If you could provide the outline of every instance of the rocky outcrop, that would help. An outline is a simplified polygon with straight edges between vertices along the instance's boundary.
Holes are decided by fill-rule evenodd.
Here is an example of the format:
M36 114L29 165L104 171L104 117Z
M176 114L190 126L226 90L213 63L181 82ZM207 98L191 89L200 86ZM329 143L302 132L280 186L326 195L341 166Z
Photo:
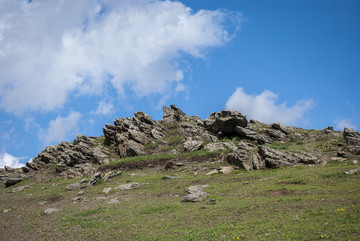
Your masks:
M204 123L207 130L219 136L232 136L236 135L236 131L235 130L237 126L244 127L248 126L247 125L247 121L246 116L237 111L233 111L224 110L224 111L211 113L210 117L206 119Z
M174 105L170 105L170 108L166 106L163 107L163 121L169 123L174 123L179 122L185 118L187 117L187 115L177 107Z
M348 144L356 146L360 146L360 133L353 130L349 128L344 128L344 130L343 135L345 139Z
M285 152L278 151L268 147L263 146L259 146L259 153L262 159L265 163L266 167L271 168L277 168L293 166L301 164L319 164L323 161L316 156L308 154L299 154L295 153Z
M8 187L28 177L34 177L39 181L45 180L40 176L45 174L49 177L72 178L83 176L90 176L94 177L88 182L91 186L102 178L111 178L114 173L98 173L93 164L101 165L107 164L112 160L127 157L164 153L171 153L192 152L200 150L211 152L224 152L222 159L233 165L246 170L255 170L267 168L275 168L305 164L319 164L321 160L320 155L329 160L341 157L343 161L360 154L360 133L348 128L342 133L329 127L320 132L315 130L305 130L300 128L285 126L280 123L266 124L253 120L247 121L246 116L239 112L226 110L212 113L209 118L203 120L197 116L189 116L174 105L162 108L164 112L162 120L154 120L144 112L135 112L132 118L116 118L113 124L106 124L103 130L104 136L98 137L89 137L79 134L73 143L65 142L53 146L49 146L24 167L16 169L6 167L0 170L0 178ZM316 141L316 154L301 152L304 154L294 153L297 149L287 149L290 143L296 143L296 145L303 145L308 141ZM318 141L325 139L330 140L319 147ZM341 134L345 138L346 144L341 139Z

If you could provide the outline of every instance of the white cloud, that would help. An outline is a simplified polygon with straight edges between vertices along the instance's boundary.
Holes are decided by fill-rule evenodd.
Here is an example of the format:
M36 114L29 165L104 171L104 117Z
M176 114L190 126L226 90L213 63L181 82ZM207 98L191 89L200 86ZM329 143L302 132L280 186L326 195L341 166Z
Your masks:
M25 165L23 164L22 163L21 165L20 160L25 158L20 157L16 157L11 155L11 154L4 152L6 153L0 153L0 168L4 168L4 166L9 166L13 168L19 168L23 166Z
M36 0L29 4L25 1L1 0L0 5L0 70L1 74L0 87L0 106L9 112L21 113L25 110L36 110L48 111L62 106L71 94L82 95L102 95L106 82L112 84L120 95L124 95L124 87L129 88L139 96L145 96L151 94L166 94L181 83L184 77L184 71L180 64L180 58L187 55L202 59L208 48L222 45L231 39L225 24L231 19L233 26L239 27L240 15L218 10L214 11L201 10L195 13L189 8L179 2L152 0L100 0L78 1Z
M114 106L111 102L101 101L101 103L100 101L96 110L92 112L91 113L95 115L106 115L111 113L112 111L113 113Z
M243 88L239 88L228 98L226 105L226 109L231 110L236 110L246 114L248 118L258 120L267 123L280 122L284 124L293 124L302 119L305 113L310 109L314 107L314 104L312 100L303 100L299 101L294 105L290 107L287 106L286 102L279 104L275 103L279 96L268 90L264 90L260 95L250 95L244 92Z
M40 132L39 137L42 142L47 145L53 144L57 144L57 143L65 140L70 136L74 137L75 139L77 133L76 132L78 129L78 123L82 115L78 112L74 112L74 111L69 114L69 115L65 117L59 116L54 120L51 121L46 131L42 131Z
M354 124L353 124L351 119L348 119L344 118L342 119L341 119L334 121L335 125L336 128L340 130L343 130L345 127L350 128L355 130L358 127Z

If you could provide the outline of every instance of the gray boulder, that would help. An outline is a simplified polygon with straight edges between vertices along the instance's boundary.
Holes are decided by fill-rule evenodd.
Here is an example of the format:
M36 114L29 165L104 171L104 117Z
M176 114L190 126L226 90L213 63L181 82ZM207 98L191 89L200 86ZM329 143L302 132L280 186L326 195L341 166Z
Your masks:
M233 111L225 110L224 111L211 113L210 117L205 120L204 123L206 129L211 132L221 136L229 136L236 134L235 130L236 126L245 127L247 126L247 121L246 116L237 111Z
M353 130L345 127L344 130L343 135L347 143L351 145L360 145L360 133Z
M208 193L204 192L203 189L204 187L208 187L208 185L198 185L196 186L191 186L186 189L186 193L188 193L182 197L181 201L184 202L199 202L205 199L208 195Z
M183 146L185 150L185 151L190 152L192 152L200 149L202 146L204 142L201 140L193 140L190 138L188 139L184 142Z
M316 155L308 154L299 154L295 153L285 152L278 151L268 147L263 146L259 146L259 153L261 157L265 162L267 167L270 168L278 168L292 166L299 164L317 164L321 163L321 161Z
M170 105L170 108L166 106L163 107L163 118L162 120L167 123L174 123L179 122L187 117L187 115L177 107L174 105Z
M290 132L287 127L286 128L283 124L279 123L273 123L272 125L272 129L273 128L282 132L285 134L289 134Z

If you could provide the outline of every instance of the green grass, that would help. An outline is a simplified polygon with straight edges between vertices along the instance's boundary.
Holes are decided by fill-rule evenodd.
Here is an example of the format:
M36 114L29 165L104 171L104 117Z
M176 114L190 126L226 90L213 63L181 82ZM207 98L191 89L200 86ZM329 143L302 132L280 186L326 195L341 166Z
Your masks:
M72 202L78 191L64 191L67 185L79 180L54 179L43 183L27 180L25 184L31 187L19 193L8 194L4 188L0 188L0 210L10 209L9 213L0 212L1 223L0 230L4 235L11 233L11 239L42 240L56 239L61 240L319 240L321 236L327 240L358 240L360 233L360 185L360 175L342 175L343 172L355 168L348 162L331 162L326 165L314 167L301 166L290 168L253 171L248 172L241 170L231 174L207 176L207 171L225 164L202 162L183 167L179 170L173 169L166 171L157 168L125 172L120 176L103 183L84 189L83 200L77 203ZM181 203L181 196L185 194L186 186L209 184L204 190L209 193L209 197L202 202L194 203ZM133 190L110 192L108 197L103 196L102 191L105 187L114 187L129 182L149 183ZM58 194L62 197L55 202L42 205L38 203ZM48 207L60 208L59 212L48 215L39 215ZM200 151L193 153L184 153L179 156L193 157L210 154ZM115 204L108 204L107 201L116 197L120 202ZM177 175L177 179L163 179L163 175ZM216 199L216 204L209 203L210 199ZM168 155L172 159L178 156ZM192 170L197 169L197 176ZM137 159L128 159L129 162Z

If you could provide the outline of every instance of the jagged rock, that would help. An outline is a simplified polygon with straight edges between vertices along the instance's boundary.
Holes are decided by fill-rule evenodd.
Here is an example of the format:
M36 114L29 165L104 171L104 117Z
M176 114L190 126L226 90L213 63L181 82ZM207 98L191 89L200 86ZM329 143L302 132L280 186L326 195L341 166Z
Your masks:
M128 141L127 152L127 156L134 156L145 155L144 146L134 141L130 140Z
M325 132L323 133L330 134L334 132L334 130L332 126L331 126L329 126L323 130Z
M258 142L260 144L262 144L267 143L272 141L270 140L265 137L258 134L254 131L250 130L250 129L239 126L236 126L235 129L236 134L237 134L242 137L246 138L250 140L254 140Z
M5 171L10 172L14 172L15 170L16 169L9 167L11 166L4 166Z
M96 172L98 173L95 173L94 177L88 182L87 186L91 186L95 184L101 179L101 174L102 176L101 172Z
M5 185L7 187L14 185L22 181L23 180L25 179L22 178L10 178L6 180Z
M222 150L226 150L225 146L224 148L224 143L222 142L214 142L216 143L211 143L207 144L204 146L204 150L209 151L207 152L212 152Z
M113 178L122 174L122 171L118 170L113 170L110 172L105 174L102 179L105 181L107 181Z
M93 156L94 163L96 164L100 164L100 165L104 164L108 164L109 162L108 153L104 153L100 146L96 146L92 151L91 155Z
M60 209L53 208L49 208L44 211L44 213L48 215L52 213L60 211L58 210Z
M28 173L30 170L28 167L25 166L21 167L21 168L24 173Z
M265 162L267 167L272 168L279 168L289 166L293 166L299 164L318 164L322 161L319 158L313 155L307 154L301 154L277 151L268 147L263 146L259 146L259 153L261 157Z
M243 149L239 149L236 153L231 153L226 156L226 160L229 164L237 166L244 169L248 171L255 169L260 170L258 169L263 169L266 167L265 162L261 159L260 155L252 150Z
M272 138L272 139L279 140L283 139L285 137L285 133L279 130L267 129L265 132L268 136Z
M193 140L190 138L184 142L183 146L185 151L190 152L192 152L200 149L202 146L204 142L200 140Z
M20 186L15 188L11 188L13 189L9 192L14 193L19 192L29 188L31 187L27 185L23 186Z
M39 170L41 167L41 165L37 163L31 162L27 162L26 164L26 168L27 167L33 170Z
M187 115L177 107L174 105L170 105L171 108L170 108L166 106L163 107L163 121L169 123L175 123L180 121L187 117Z
M178 167L184 166L184 163L182 162L178 162L174 165Z
M221 167L219 171L220 173L225 174L231 174L234 170L235 169L231 166L224 166L226 167Z
M247 121L246 116L237 111L229 111L223 110L225 111L211 113L210 117L205 120L204 123L206 129L211 132L221 136L230 136L235 134L235 128L236 126L245 127L247 126Z
M66 187L67 192L68 191L71 191L76 189L80 187L80 183L73 183L69 185Z
M353 169L349 171L343 172L347 175L350 175L355 174L360 172L360 168L355 168L357 169Z
M203 189L204 187L208 187L208 185L199 185L195 186L191 186L186 189L186 195L182 197L181 201L184 202L199 202L205 199L208 195L208 193L204 192Z
M116 187L113 189L118 190L129 190L142 186L140 185L145 185L142 183L127 183L129 184L124 184Z
M113 189L110 187L106 188L104 188L102 192L106 195L110 194L108 193Z
M348 152L349 152L354 155L360 155L360 146L349 146L351 147L347 147Z
M346 161L346 158L340 157L331 157L332 162L333 161L340 162Z
M140 121L150 125L154 125L154 122L152 118L147 114L143 112L135 112L134 114L136 118Z
M283 124L279 123L273 123L272 125L272 129L273 128L282 132L285 134L289 134L290 132Z
M164 138L165 134L163 130L164 129L158 128L160 127L156 127L152 129L151 130L151 135L154 139L158 140L162 140Z
M207 175L211 175L218 174L219 173L217 169L215 169L207 173L205 174Z
M360 145L360 133L353 130L349 128L344 128L344 130L343 135L347 143L351 145Z

